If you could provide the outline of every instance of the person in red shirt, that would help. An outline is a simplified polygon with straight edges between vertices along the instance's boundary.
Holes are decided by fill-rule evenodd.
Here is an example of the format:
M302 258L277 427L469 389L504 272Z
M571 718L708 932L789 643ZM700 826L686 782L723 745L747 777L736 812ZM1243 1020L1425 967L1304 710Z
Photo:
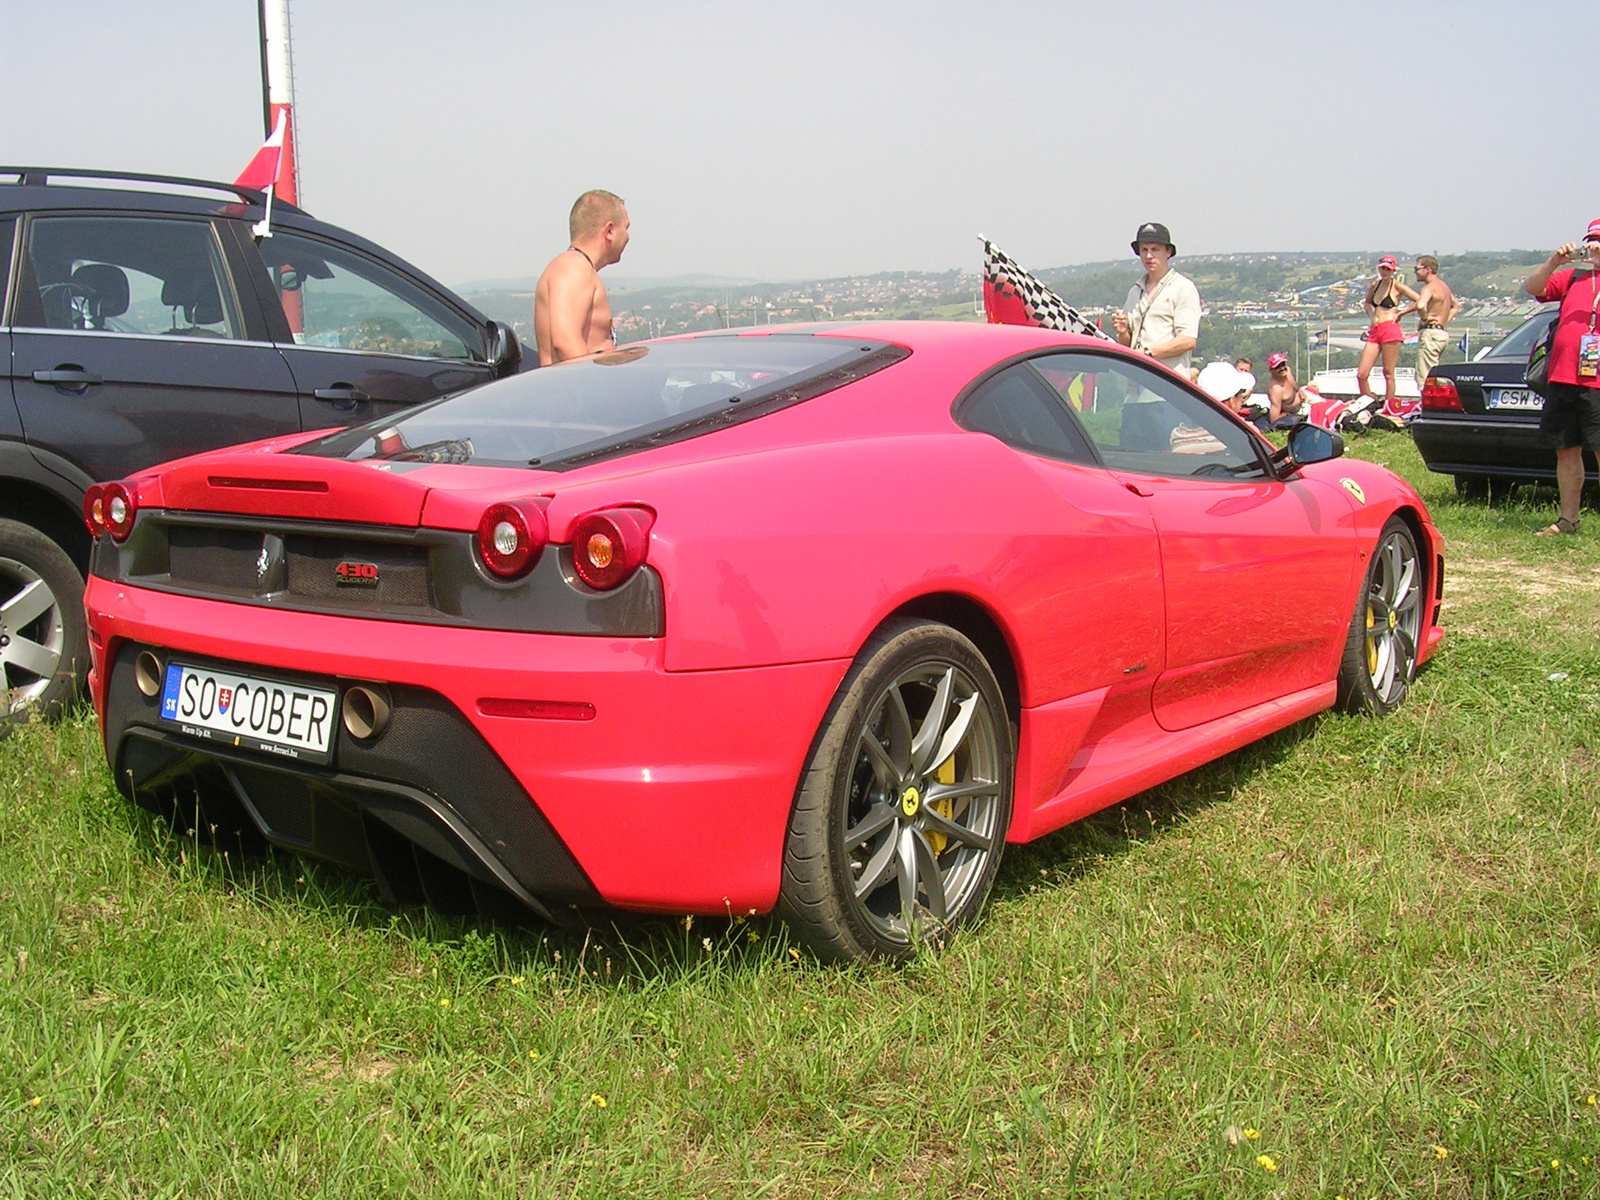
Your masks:
M1564 244L1528 276L1524 290L1541 301L1562 301L1550 353L1548 394L1541 417L1540 435L1556 449L1559 513L1556 522L1536 532L1538 536L1577 533L1584 476L1583 450L1600 451L1600 220L1594 220L1580 242Z

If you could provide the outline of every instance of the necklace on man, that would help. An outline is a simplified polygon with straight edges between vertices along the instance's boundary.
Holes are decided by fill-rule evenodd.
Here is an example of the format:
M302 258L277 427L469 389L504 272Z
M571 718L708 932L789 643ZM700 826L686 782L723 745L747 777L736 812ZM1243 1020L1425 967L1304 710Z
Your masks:
M597 271L592 260L588 254L580 248L574 245L569 245L568 249L578 252L590 266L592 270Z

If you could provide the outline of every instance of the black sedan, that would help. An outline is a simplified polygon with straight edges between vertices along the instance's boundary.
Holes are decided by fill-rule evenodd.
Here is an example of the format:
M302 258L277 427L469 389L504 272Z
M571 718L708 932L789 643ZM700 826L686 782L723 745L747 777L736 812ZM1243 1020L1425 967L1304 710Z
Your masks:
M1541 340L1557 312L1557 305L1541 308L1476 361L1436 366L1422 386L1422 410L1410 428L1419 451L1428 469L1453 476L1458 490L1465 495L1482 495L1493 485L1497 490L1518 481L1555 482L1555 456L1552 449L1539 445L1538 432L1543 399L1523 384L1523 373L1531 349ZM1597 478L1594 457L1586 456L1587 477L1591 481Z

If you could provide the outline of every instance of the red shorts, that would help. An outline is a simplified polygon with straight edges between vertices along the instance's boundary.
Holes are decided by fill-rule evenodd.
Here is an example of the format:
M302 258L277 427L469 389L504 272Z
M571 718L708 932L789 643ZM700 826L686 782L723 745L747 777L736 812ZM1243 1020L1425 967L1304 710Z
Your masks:
M1382 345L1403 342L1404 334L1398 321L1388 321L1372 325L1368 330L1366 341L1370 344Z

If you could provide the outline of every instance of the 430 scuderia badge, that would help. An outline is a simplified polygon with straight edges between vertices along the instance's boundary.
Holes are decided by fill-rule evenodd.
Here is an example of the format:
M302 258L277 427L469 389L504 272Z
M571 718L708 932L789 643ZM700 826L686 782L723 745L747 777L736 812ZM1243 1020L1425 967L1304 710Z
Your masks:
M1365 504L1365 492L1357 481L1348 477L1344 477L1339 480L1342 487L1360 504Z

